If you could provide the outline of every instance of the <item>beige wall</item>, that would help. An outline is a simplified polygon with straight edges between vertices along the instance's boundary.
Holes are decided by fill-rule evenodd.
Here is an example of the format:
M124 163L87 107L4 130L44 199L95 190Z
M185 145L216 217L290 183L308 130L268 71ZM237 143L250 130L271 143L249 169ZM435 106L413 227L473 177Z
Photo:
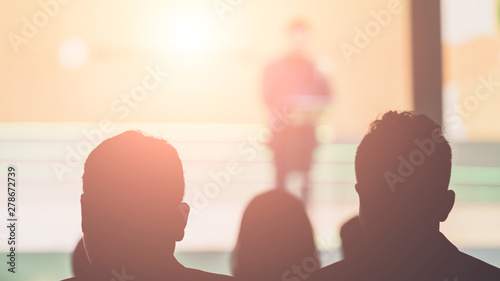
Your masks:
M118 121L174 122L238 122L247 123L264 122L267 117L260 99L261 69L272 59L281 55L286 48L285 25L291 18L300 17L310 21L314 29L310 52L322 62L336 94L336 99L324 118L324 123L334 126L337 136L346 139L358 138L364 133L369 122L388 109L411 109L410 80L409 7L407 0L401 1L402 12L394 16L359 54L353 54L350 64L339 47L342 42L354 45L355 27L363 28L374 19L371 13L386 9L390 0L315 1L258 0L242 2L226 14L222 22L210 1L119 1L69 0L27 44L20 45L19 52L15 53L8 39L8 32L21 33L23 16L31 19L34 13L42 10L37 1L0 1L0 82L1 88L0 121L52 122L98 121L105 117ZM158 66L172 75L124 118L111 109L111 104L123 94L129 94L133 87L141 83L147 65ZM172 34L189 10L206 17L206 49L195 55L180 51ZM79 36L88 45L88 60L77 70L65 70L58 62L57 55L60 44L68 36Z

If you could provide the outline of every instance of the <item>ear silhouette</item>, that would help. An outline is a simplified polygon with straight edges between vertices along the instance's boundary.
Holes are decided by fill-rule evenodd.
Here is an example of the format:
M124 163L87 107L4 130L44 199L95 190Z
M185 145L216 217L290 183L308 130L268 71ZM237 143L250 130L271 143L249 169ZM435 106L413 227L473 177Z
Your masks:
M84 193L83 195L82 193L80 201L81 205L81 223L82 233L88 232L89 230L88 222L93 218L89 218L90 213L87 210L88 207L84 207L88 205L84 202L88 199L87 198Z
M439 203L439 206L437 206L438 211L437 215L439 216L437 217L440 222L444 222L447 218L453 207L455 202L455 192L452 190L447 190L445 194L443 194L443 196Z
M96 239L95 233L93 233L94 229L92 229L91 224L95 220L94 213L91 208L88 204L88 197L83 193L80 200L81 204L81 217L82 219L81 224L83 236L83 241L85 246L85 250L89 261L93 261L98 254L101 250L101 247L99 245L100 242Z
M359 183L356 183L355 185L355 189L358 194L359 195L361 187Z
M176 241L180 241L183 239L184 235L184 231L187 224L188 219L190 210L190 208L188 204L184 202L180 202L178 206L177 220L174 231L173 232L173 237Z

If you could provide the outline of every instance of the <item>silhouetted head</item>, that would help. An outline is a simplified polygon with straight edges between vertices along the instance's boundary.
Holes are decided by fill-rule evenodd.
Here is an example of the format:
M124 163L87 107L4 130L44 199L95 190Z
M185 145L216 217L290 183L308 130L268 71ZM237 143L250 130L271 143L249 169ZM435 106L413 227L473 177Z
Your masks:
M89 267L90 263L87 256L82 237L79 241L72 254L72 267L73 275L76 276L83 274Z
M182 202L185 188L182 165L176 150L164 140L144 135L138 131L127 131L121 134L105 140L92 151L86 160L83 177L83 193L81 197L82 223L85 245L91 262L125 262L129 260L140 260L145 263L151 260L162 260L158 255L172 255L176 241L182 240L189 210L188 205Z
M306 49L309 38L310 33L309 26L306 21L300 19L296 19L289 24L288 29L290 41L292 52L298 54L302 54Z
M350 219L342 225L340 231L341 243L343 258L348 258L356 255L366 247L366 241L365 241L358 216L357 216Z
M367 238L371 240L390 240L396 237L410 237L423 232L439 230L439 221L444 221L447 217L454 204L454 192L448 189L451 170L451 148L443 136L441 127L425 115L419 115L409 112L399 112L390 111L371 124L369 131L365 136L358 147L355 160L355 167L357 183L356 187L360 200L360 221Z
M242 280L257 280L261 281L274 280L282 280L294 277L293 266L299 266L304 274L308 275L313 271L319 268L319 264L313 236L312 228L303 204L299 199L282 190L274 190L256 196L248 205L243 215L237 242L232 258L233 264L232 268L234 276Z

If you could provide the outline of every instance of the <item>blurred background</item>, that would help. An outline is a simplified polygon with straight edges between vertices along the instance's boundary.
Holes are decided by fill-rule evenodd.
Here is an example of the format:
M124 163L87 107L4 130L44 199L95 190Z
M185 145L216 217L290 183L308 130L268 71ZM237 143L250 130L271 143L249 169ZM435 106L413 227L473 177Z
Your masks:
M86 156L101 141L128 129L137 129L166 139L176 147L184 164L187 189L185 200L193 207L184 240L177 245L177 257L185 266L230 274L229 255L234 246L242 212L252 197L274 186L272 153L266 146L269 115L262 100L262 77L266 65L287 53L288 44L287 25L295 19L302 19L310 25L309 56L330 84L334 97L317 123L316 136L319 144L313 156L311 201L308 207L323 265L339 260L339 229L342 223L357 213L358 202L354 186L354 156L357 145L371 121L387 110L412 110L428 113L444 125L454 153L451 188L457 192L457 202L441 231L462 250L494 265L500 266L500 0L442 0L433 18L440 21L433 28L438 31L440 56L431 61L429 70L442 73L438 91L429 98L415 89L421 69L416 67L418 50L414 31L427 21L424 13L414 10L412 0L297 1L173 0L112 1L80 0L0 0L0 166L3 171L12 163L18 168L18 261L16 275L6 272L7 228L0 228L0 280L56 280L71 277L70 255L81 236L79 197L82 191L81 177ZM217 176L227 172L227 164L236 162L242 169L221 185ZM220 192L212 196L203 195L203 186L213 182L220 185ZM7 193L0 192L0 217L7 218ZM155 85L143 92L145 79ZM0 174L0 182L7 183L7 171Z

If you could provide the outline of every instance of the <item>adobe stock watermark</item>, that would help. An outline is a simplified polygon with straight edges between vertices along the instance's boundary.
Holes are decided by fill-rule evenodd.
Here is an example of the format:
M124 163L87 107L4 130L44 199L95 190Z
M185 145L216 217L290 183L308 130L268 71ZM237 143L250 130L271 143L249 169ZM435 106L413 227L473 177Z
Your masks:
M244 171L240 161L228 161L224 169L214 172L209 172L210 181L204 185L201 189L195 188L189 192L188 196L192 197L191 213L197 215L204 209L210 205L210 201L219 196L220 193L230 185L232 178L239 175ZM237 149L239 155L245 157L243 162L249 162L255 160L259 152L266 148L266 144L271 138L273 133L278 133L285 129L292 121L294 117L285 106L282 110L274 109L268 127L261 128L256 134L248 136L247 140L240 143Z
M22 17L21 20L23 24L19 33L13 32L9 32L7 35L9 42L15 53L19 53L19 46L28 44L30 40L36 37L39 33L40 29L44 28L49 22L49 20L57 16L59 13L62 5L65 5L72 0L43 0L38 2L40 9L34 13L30 18L26 17Z
M109 280L111 281L130 281L135 280L136 276L127 274L126 272L126 268L124 267L122 267L120 272L119 273L116 269L112 269L111 272L111 273L114 277Z
M399 165L398 165L396 174L390 171L386 171L384 174L385 179L391 190L393 192L396 190L395 185L398 183L402 183L414 173L417 167L421 166L427 159L429 157L435 152L437 144L443 143L446 141L439 130L434 130L431 135L431 137L423 140L416 139L414 142L417 147L412 151L409 154L406 158L401 155L398 156Z
M467 96L463 99L461 103L455 105L446 112L446 116L452 129L459 127L461 123L461 121L471 117L470 116L480 108L481 103L483 103L487 100L497 91L500 86L500 80L494 81L493 79L493 75L490 75L486 78L480 75L478 79L478 84L475 88L473 93Z
M355 34L352 40L352 44L344 41L339 44L340 49L347 62L351 63L353 54L360 54L362 50L369 46L373 39L381 33L382 29L388 26L392 21L393 17L401 13L402 9L401 2L398 0L393 0L387 3L387 8L379 11L371 11L370 13L373 19L364 24L364 28L356 27L354 29Z
M332 252L327 252L325 253L318 253L322 257L314 257L310 256L304 258L300 264L296 264L292 265L290 269L289 269L282 273L281 280L284 281L297 281L308 280L315 272L321 268L320 259L326 260L325 259L332 255ZM322 248L326 248L330 243L328 243L332 239L328 239L329 241L319 239L315 241L318 249ZM332 236L327 236L330 238Z
M97 127L89 130L83 128L82 133L85 139L79 142L74 146L67 145L65 148L66 153L63 161L56 161L51 163L52 168L59 181L63 182L63 176L84 163L86 157L97 145L103 141L113 133L115 129L113 118L106 117L100 120ZM148 97L150 93L157 89L166 78L169 77L169 73L161 70L159 64L156 67L146 66L145 70L147 74L142 79L140 84L133 87L129 93L125 93L116 98L111 104L110 109L120 121L126 120L130 114L132 110L136 108Z
M283 281L300 281L309 279L311 275L315 272L320 268L320 264L317 258L313 257L306 257L300 265L292 265L292 267L284 272L281 279Z
M233 12L238 6L240 6L243 1L244 0L213 0L212 4L221 22L225 20L225 14L229 12Z

